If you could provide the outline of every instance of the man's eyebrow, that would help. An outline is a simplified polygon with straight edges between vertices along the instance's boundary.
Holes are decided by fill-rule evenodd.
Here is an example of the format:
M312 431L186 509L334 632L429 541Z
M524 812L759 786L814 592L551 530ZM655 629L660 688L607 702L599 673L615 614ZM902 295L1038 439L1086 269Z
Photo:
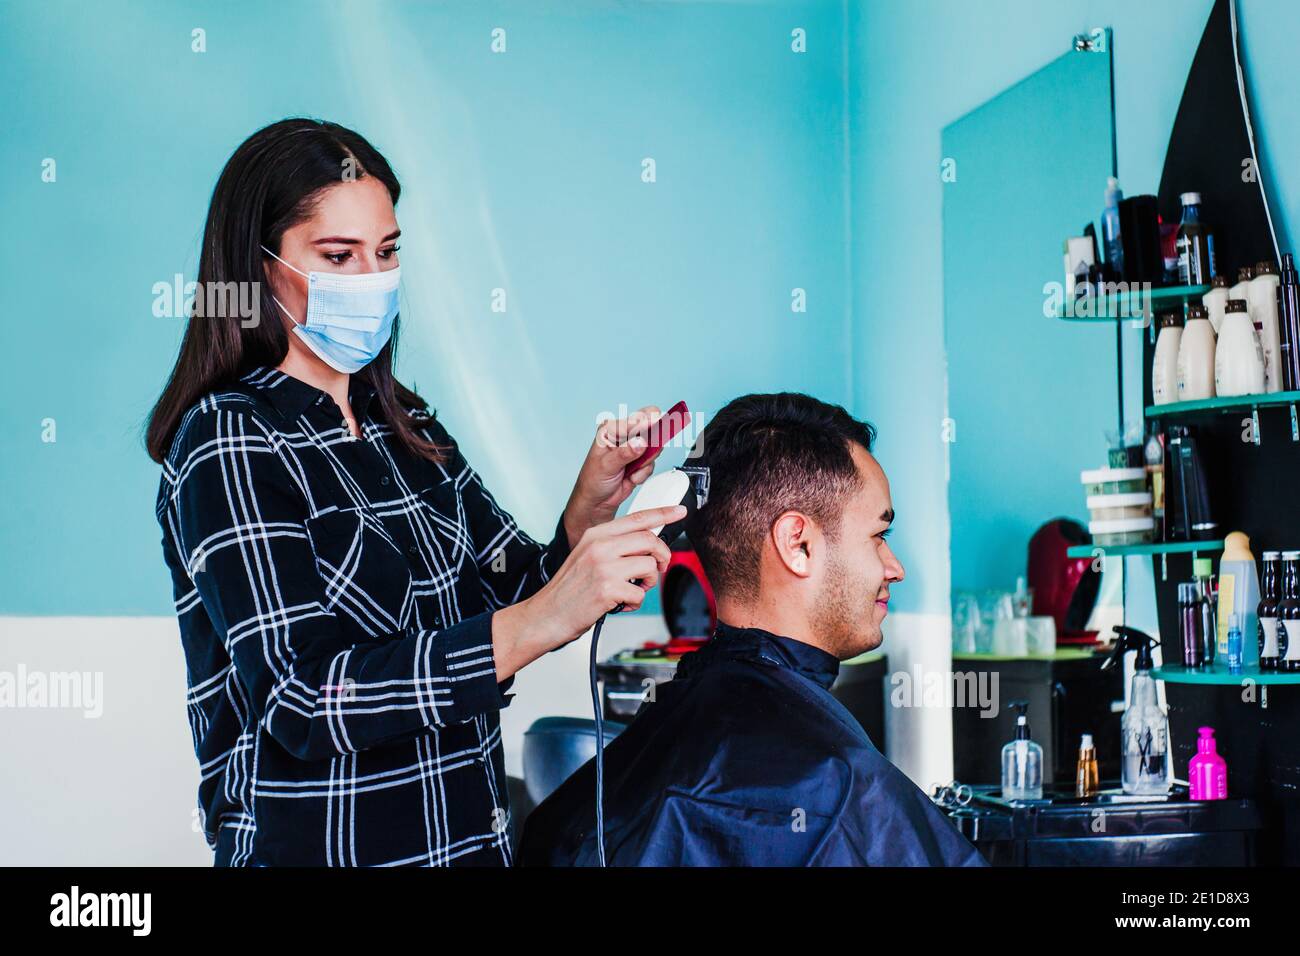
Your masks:
M885 523L890 524L895 520L895 513L893 509L889 508L884 511L880 516L880 520L884 521Z

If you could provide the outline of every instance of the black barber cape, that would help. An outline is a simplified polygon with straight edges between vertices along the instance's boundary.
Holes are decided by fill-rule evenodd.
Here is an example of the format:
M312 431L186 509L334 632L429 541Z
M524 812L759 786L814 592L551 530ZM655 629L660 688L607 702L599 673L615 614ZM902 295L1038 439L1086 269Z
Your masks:
M644 703L633 722L605 751L605 841L610 866L844 866L987 865L935 804L874 747L857 721L828 691L838 672L838 660L820 649L757 629L738 629L720 623L713 641L680 661L674 680L655 688L655 700ZM524 865L595 865L594 760L585 764L526 818L519 861Z

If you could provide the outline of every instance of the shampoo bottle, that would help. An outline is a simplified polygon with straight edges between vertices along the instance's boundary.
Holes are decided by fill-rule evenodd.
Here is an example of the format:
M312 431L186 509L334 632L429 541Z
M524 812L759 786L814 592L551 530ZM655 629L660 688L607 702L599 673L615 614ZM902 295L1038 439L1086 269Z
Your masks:
M1208 318L1217 337L1224 318L1229 286L1227 278L1217 274L1211 281L1211 289L1202 298L1202 303L1207 310Z
M1042 798L1042 778L1043 758L1042 747L1030 739L1027 717L1028 701L1012 701L1011 706L1018 710L1015 738L1004 746L1001 757L1002 769L1002 798L1009 800L1033 800Z
M1187 320L1180 338L1177 362L1177 385L1178 401L1184 401L1206 399L1215 397L1215 362L1216 336L1204 305L1193 305L1188 308Z
M1226 661L1228 650L1228 629L1232 615L1236 615L1243 634L1256 634L1258 627L1257 618L1260 595L1258 575L1248 536L1239 530L1227 535L1220 563L1218 587L1217 636L1217 654ZM1243 664L1254 664L1258 662L1257 649L1251 641L1243 650Z
M1248 301L1248 296L1249 284L1253 276L1253 268L1249 266L1244 266L1238 269L1238 278L1236 283L1230 287L1228 295L1228 300L1237 299L1244 301Z
M1234 396L1263 393L1265 385L1265 367L1262 349L1244 299L1230 298L1227 303L1224 320L1217 340L1215 358L1215 386L1217 396Z
M1268 393L1282 391L1282 375L1277 294L1280 280L1276 266L1271 261L1261 261L1256 266L1248 287L1248 310L1260 341L1265 363L1265 388Z
M1217 753L1213 727L1199 727L1198 752L1191 758L1189 766L1189 797L1193 800L1219 800L1227 798L1227 776L1226 761Z
M1153 403L1157 405L1172 403L1178 400L1178 361L1182 332L1180 317L1173 311L1161 315L1159 319L1159 330L1154 353L1152 376Z

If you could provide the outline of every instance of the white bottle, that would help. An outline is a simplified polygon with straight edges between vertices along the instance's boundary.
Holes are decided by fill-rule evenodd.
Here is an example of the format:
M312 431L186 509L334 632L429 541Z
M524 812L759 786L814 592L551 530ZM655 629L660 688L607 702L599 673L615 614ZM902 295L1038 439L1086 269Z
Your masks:
M1264 390L1264 360L1262 350L1244 300L1230 298L1225 308L1225 318L1218 337L1215 356L1215 380L1216 394L1220 397L1259 394Z
M1229 289L1228 300L1235 299L1240 299L1244 301L1248 301L1248 292L1250 280L1253 278L1253 267L1245 266L1239 269L1238 276L1238 281Z
M1166 313L1160 316L1160 328L1155 347L1152 375L1153 404L1160 405L1178 401L1178 358L1182 332L1179 316L1175 313Z
M1265 363L1265 390L1270 393L1281 391L1280 341L1277 302L1277 292L1280 281L1276 266L1267 260L1257 264L1248 288L1248 310L1259 337Z
M1222 324L1227 300L1229 296L1227 277L1215 275L1212 280L1212 289L1202 297L1202 302L1208 312L1208 318L1217 337Z
M1206 399L1215 397L1215 362L1216 338L1205 306L1193 305L1188 308L1188 317L1181 336L1177 361L1177 389L1179 401Z

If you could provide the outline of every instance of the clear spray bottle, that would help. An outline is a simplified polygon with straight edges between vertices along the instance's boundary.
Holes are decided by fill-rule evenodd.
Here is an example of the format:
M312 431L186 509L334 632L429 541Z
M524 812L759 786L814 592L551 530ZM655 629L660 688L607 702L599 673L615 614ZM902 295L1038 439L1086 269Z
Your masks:
M1158 640L1139 630L1118 624L1114 629L1118 636L1113 651L1101 666L1105 669L1122 662L1127 651L1136 651L1135 670L1128 703L1121 721L1122 788L1126 794L1164 795L1168 793L1169 784L1168 763L1168 719L1158 702L1156 682L1152 675L1151 648L1159 644Z

